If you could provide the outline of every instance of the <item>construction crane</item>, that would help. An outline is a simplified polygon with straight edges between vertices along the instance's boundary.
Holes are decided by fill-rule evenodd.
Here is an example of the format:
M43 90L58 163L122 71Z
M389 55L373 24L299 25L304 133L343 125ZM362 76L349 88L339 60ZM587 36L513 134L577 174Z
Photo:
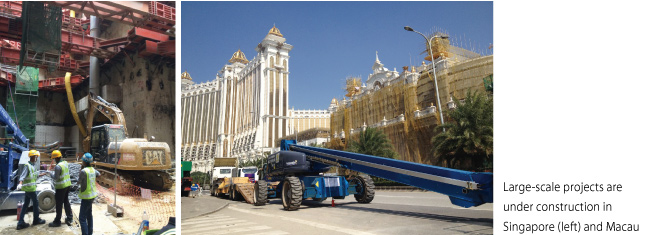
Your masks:
M20 165L27 164L29 160L28 154L29 139L24 135L5 109L0 105L0 136L0 210L16 209L19 201L24 199L24 191L15 191L17 185L20 172ZM41 212L49 212L53 210L55 206L55 194L52 182L46 181L37 181L37 187L36 191L39 201L38 207ZM40 169L40 156L36 163L35 169Z
M322 201L329 197L341 199L352 194L359 203L370 203L374 198L374 183L368 175L379 177L443 194L449 196L452 204L466 208L493 202L493 173L471 172L392 159L342 151L306 146L296 145L294 140L282 140L281 145L281 151L268 156L260 175L260 180L255 183L251 202L259 206L264 205L269 198L282 198L284 209L289 210L295 210L299 208L303 200L310 198L316 201ZM321 174L328 171L331 166L338 167L366 174L346 176L326 176Z

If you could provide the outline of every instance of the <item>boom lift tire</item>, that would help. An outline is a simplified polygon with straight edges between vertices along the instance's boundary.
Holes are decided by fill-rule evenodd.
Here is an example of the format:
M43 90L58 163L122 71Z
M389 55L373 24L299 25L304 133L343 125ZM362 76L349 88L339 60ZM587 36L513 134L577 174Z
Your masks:
M284 209L289 211L296 210L301 206L303 193L302 186L300 180L296 177L286 177L283 183L282 193L282 197L283 205Z
M262 206L266 204L268 191L267 189L267 185L266 181L262 180L260 180L255 183L254 188L254 205L257 206Z
M357 175L359 176L354 176L353 182L357 183L357 191L362 193L357 194L353 194L357 202L362 203L369 203L374 199L375 191L375 186L373 180L367 175Z

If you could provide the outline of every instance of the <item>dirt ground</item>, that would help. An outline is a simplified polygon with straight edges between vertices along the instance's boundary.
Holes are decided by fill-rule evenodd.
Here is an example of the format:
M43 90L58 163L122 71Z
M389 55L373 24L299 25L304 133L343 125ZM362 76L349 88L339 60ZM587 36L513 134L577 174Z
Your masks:
M108 193L102 198L97 199L93 206L93 212L94 234L132 234L137 232L141 222L143 210L147 210L150 215L150 229L160 228L167 224L169 216L174 216L175 204L174 195L176 194L172 191L160 193L150 200L146 200L135 196L117 196L117 206L123 206L125 212L124 217L115 218L107 212L107 201L112 202L114 195ZM31 226L21 230L16 230L17 222L17 210L4 210L0 212L0 234L6 235L17 234L29 234L44 235L48 234L67 235L77 235L81 234L79 227L72 227L64 224L60 227L56 228L51 228L46 224L52 222L57 213L54 212L46 213L39 216L47 222L43 225ZM25 217L25 222L32 223L33 215L31 207ZM78 215L80 204L72 204L72 211L77 217Z

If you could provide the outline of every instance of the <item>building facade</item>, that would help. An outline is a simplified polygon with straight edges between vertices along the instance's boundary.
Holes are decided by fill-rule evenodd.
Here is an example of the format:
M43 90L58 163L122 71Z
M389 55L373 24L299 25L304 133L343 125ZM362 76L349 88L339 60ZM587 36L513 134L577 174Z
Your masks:
M234 53L228 63L223 66L214 80L194 85L189 74L185 73L182 80L182 145L181 154L184 161L193 161L196 171L208 171L212 169L213 158L228 157L235 157L245 160L262 156L262 152L269 151L275 147L276 140L289 134L291 126L288 104L289 78L289 53L294 46L288 44L278 28L274 26L256 47L257 55L249 61L241 50Z
M293 134L306 130L314 128L325 128L329 129L330 125L330 110L299 110L289 109L290 122L290 131L289 133Z
M448 37L443 36L435 40L431 49L434 63L429 63L422 62L422 66L404 67L401 73L386 69L377 56L372 68L372 72L363 83L360 78L347 78L347 95L342 101L333 100L330 106L331 116L331 147L341 149L345 148L347 143L346 139L356 138L360 131L370 127L379 129L387 135L401 160L430 164L434 163L431 152L431 139L436 133L434 128L440 124L439 112L441 108L437 106L432 64L435 64L435 70L442 108L446 109L456 107L450 97L455 96L460 100L464 99L467 89L484 93L491 92L493 72L493 55L482 56L467 50L449 45ZM431 61L432 57L428 56L424 59Z

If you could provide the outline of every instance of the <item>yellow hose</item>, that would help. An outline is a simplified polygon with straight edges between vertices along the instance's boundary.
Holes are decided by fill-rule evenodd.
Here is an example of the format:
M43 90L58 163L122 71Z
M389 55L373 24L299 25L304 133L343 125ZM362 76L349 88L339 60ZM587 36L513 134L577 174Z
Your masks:
M82 125L80 120L77 114L76 107L75 108L70 82L71 73L67 72L65 76L65 85L68 99L70 108L71 111L75 121L79 128L79 129L84 137L88 136L87 135L85 127Z

